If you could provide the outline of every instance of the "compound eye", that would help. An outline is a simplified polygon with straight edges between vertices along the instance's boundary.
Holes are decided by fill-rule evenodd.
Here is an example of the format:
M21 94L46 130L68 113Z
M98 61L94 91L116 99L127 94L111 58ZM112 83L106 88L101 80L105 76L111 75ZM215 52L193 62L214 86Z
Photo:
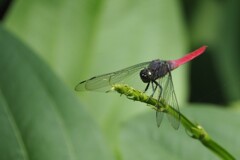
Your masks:
M150 77L148 76L151 76L151 72L150 72L146 69L144 69L140 71L140 77L143 82L146 83L150 82Z

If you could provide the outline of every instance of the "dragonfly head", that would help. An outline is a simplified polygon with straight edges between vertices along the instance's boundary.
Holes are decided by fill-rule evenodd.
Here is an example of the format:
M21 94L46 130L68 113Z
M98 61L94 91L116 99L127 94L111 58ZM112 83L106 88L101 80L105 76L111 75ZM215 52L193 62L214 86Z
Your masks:
M152 79L152 75L153 76L151 71L149 69L145 68L146 69L142 69L140 72L140 76L141 80L145 83L149 83Z

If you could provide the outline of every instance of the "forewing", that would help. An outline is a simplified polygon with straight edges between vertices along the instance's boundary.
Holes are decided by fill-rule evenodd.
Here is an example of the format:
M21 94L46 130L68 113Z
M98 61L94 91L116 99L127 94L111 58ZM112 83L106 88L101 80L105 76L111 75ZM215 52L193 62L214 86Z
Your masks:
M167 116L173 128L178 129L180 124L180 116L179 107L176 96L174 89L171 73L172 72L168 72L165 76L159 79L159 83L161 84L163 88L162 97L166 102L167 104L173 108L176 112L168 113Z
M109 78L113 75L115 74L113 73L109 73L107 74L96 76L95 76L87 80L80 82L75 88L76 91L93 90L96 90L109 86Z
M105 91L110 88L113 84L119 83L134 73L148 66L150 62L145 62L138 64L115 72L114 72L101 75L97 76L95 76L87 80L80 82L75 88L76 91L82 91L87 90L94 91L92 90L101 91Z

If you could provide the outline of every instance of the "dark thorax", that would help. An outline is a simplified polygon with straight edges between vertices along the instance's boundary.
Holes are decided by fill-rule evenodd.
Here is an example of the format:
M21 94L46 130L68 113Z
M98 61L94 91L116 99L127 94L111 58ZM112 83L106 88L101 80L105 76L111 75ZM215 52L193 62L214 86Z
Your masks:
M158 79L165 76L170 70L168 61L164 61L157 59L158 60L153 60L149 65L148 67L143 69L142 71L141 69L140 76L141 78L144 83L146 83L157 80Z

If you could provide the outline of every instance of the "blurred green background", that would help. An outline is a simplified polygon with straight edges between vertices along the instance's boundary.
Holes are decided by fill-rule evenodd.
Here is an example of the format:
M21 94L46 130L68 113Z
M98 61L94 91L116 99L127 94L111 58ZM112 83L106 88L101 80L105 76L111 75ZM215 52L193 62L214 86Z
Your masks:
M127 100L115 93L101 93L89 92L75 93L74 86L81 81L96 75L113 71L142 62L159 58L165 60L178 58L204 45L208 46L206 53L189 63L179 68L173 72L173 80L177 97L183 114L204 127L214 139L236 157L240 158L240 140L238 136L240 129L240 57L239 52L240 32L240 1L236 0L229 1L223 0L181 1L171 0L167 1L159 0L47 0L40 1L32 0L20 0L16 1L0 0L0 7L1 20L0 33L0 159L52 159L116 159L120 160L133 159L219 159L214 154L205 148L198 142L189 137L182 126L176 132L165 119L159 129L155 125L155 113L144 104Z

